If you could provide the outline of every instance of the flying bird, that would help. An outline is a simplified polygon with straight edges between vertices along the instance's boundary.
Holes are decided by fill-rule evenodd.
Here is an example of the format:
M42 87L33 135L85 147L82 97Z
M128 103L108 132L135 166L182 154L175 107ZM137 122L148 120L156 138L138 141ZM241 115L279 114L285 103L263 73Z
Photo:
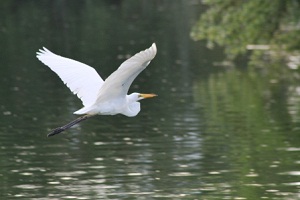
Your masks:
M149 64L158 51L154 42L151 47L136 54L122 63L119 68L115 71L105 80L102 79L95 69L87 65L69 58L63 57L53 53L44 47L37 52L37 58L57 74L67 87L82 101L83 107L80 109L74 112L74 114L81 115L80 117L63 126L56 128L50 132L47 136L48 137L61 133L74 125L80 122L96 115L111 115L122 114L129 117L135 117L141 110L139 101L146 98L151 98L157 96L156 94L133 93L129 95L127 94L130 86L134 80Z

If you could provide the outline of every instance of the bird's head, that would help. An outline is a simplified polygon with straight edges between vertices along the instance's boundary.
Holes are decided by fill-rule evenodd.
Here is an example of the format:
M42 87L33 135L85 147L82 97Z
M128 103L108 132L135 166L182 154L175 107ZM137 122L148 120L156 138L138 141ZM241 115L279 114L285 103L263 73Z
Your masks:
M127 108L123 111L122 115L123 114L130 117L136 116L140 111L140 102L137 101L147 98L151 98L157 96L156 94L147 94L137 93L133 93L129 95L127 95Z

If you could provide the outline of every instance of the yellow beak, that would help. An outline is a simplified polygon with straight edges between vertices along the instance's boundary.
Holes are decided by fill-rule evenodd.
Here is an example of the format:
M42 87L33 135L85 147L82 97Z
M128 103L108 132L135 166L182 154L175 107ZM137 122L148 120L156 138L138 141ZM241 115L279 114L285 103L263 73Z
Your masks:
M145 98L150 98L155 97L158 95L154 94L140 94L140 97Z

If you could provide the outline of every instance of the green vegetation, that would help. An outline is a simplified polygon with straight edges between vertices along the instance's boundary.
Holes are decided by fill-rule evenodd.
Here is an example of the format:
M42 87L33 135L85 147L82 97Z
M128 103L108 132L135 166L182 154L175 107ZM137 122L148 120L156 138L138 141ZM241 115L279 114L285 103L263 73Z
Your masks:
M225 1L217 0L206 0L202 2L208 7L206 11L194 26L191 33L192 38L196 40L201 40L206 39L208 48L216 45L224 47L226 55L231 59L235 58L239 55L245 55L249 50L253 50L250 57L252 61L263 60L267 61L276 59L278 62L278 55L282 58L286 58L290 59L290 55L295 54L300 48L300 27L299 23L300 11L300 0L275 0L271 1L257 0L242 1L230 0Z

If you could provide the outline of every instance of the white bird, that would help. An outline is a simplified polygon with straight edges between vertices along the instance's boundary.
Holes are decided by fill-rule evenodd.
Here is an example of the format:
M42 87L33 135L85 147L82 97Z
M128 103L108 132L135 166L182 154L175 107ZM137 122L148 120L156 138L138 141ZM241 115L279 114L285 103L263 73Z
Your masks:
M136 54L122 63L118 69L114 72L104 81L102 79L98 74L95 69L87 65L77 61L57 55L45 48L41 49L37 53L37 58L46 65L59 76L64 83L69 87L69 89L81 99L83 105L84 106L73 114L84 115L67 124L51 131L47 136L53 136L63 131L84 120L96 115L111 115L122 114L129 117L135 117L140 111L140 105L139 100L140 100L157 96L156 94L148 94L134 93L127 95L130 86L136 77L148 66L150 62L155 56L157 51L155 43L153 43L151 47Z

